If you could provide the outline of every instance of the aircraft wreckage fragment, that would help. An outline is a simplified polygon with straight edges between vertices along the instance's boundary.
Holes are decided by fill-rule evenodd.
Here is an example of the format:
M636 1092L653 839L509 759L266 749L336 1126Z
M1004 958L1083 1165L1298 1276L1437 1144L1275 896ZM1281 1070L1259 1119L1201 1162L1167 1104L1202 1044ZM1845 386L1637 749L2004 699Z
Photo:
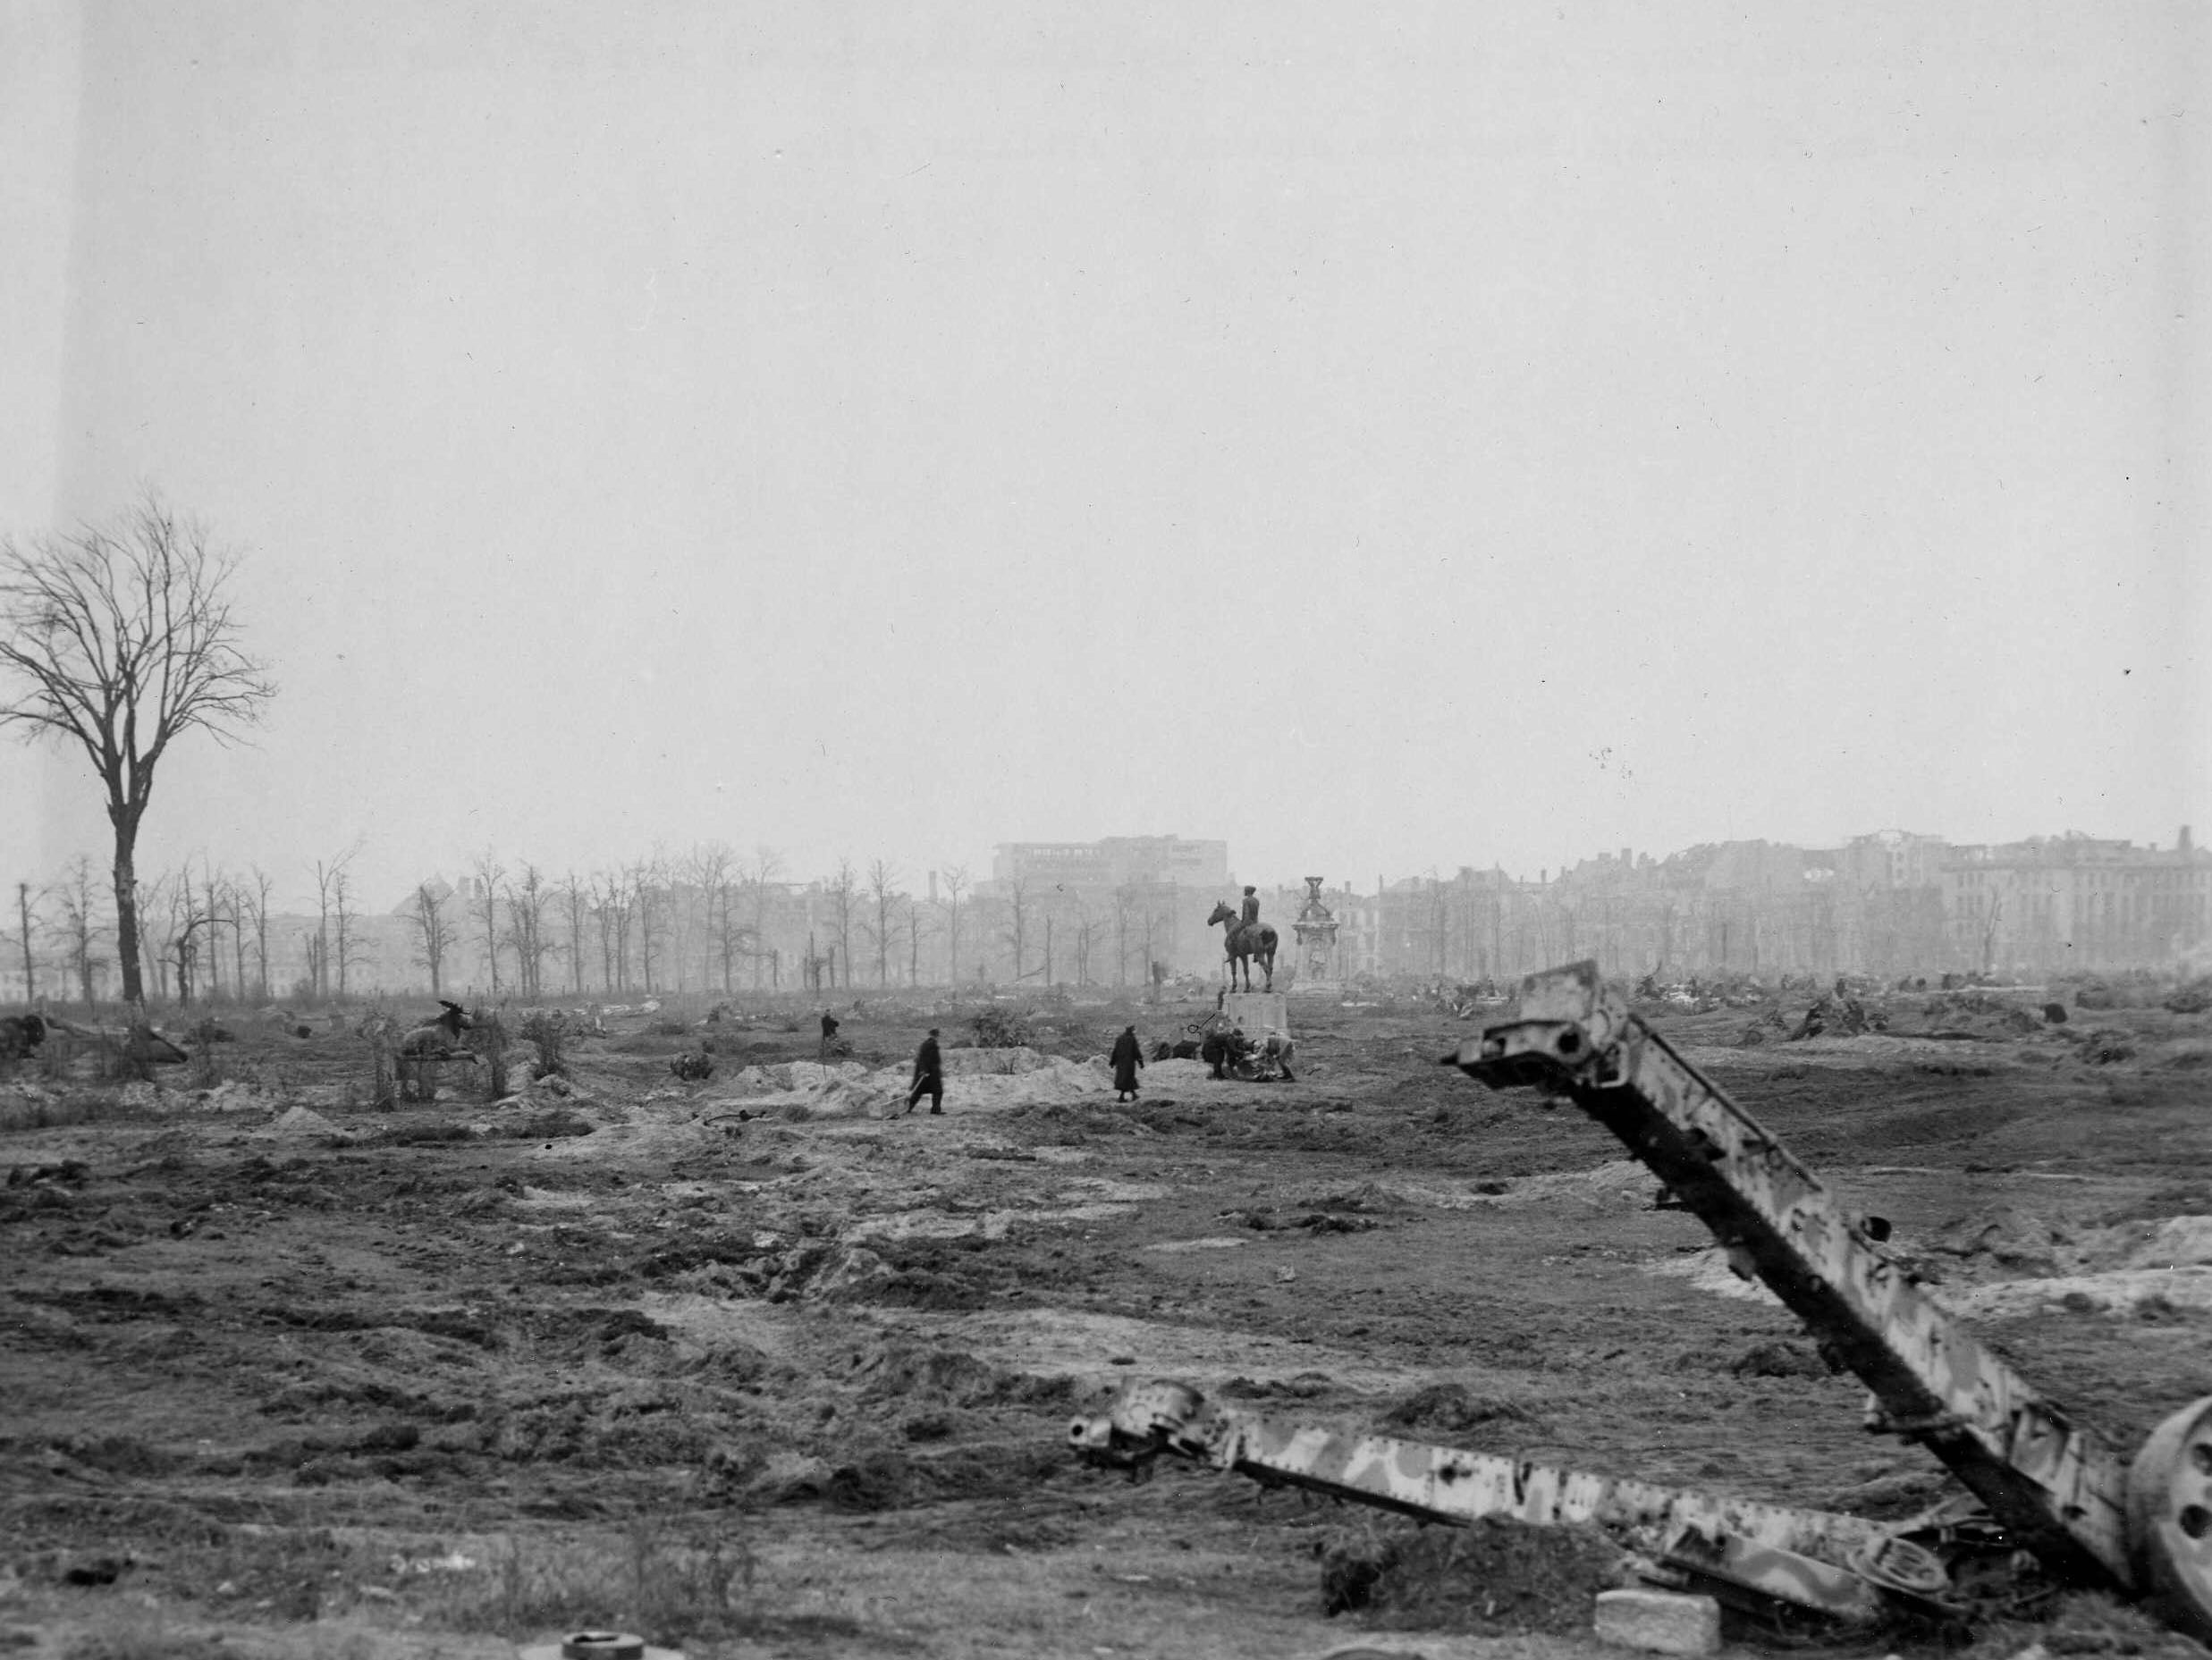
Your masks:
M1899 1611L1955 1619L2018 1605L2065 1581L2142 1597L2172 1625L2212 1640L2212 1396L2167 1419L2131 1463L1997 1359L1921 1289L1916 1275L1840 1206L1776 1137L1653 1032L1587 960L1524 980L1515 1019L1491 1026L1446 1060L1492 1088L1535 1087L1567 1098L1610 1131L1716 1234L1739 1274L1760 1278L1870 1391L1868 1428L1917 1441L1945 1462L1979 1502L1943 1505L1907 1522L1889 1524L1614 1479L1382 1437L1348 1437L1207 1403L1195 1388L1167 1381L1132 1383L1109 1414L1071 1426L1070 1446L1085 1462L1143 1475L1161 1454L1423 1519L1463 1524L1490 1515L1538 1523L1590 1521L1623 1535L1661 1564L1660 1578L1710 1590L1742 1607L1800 1607L1856 1626Z

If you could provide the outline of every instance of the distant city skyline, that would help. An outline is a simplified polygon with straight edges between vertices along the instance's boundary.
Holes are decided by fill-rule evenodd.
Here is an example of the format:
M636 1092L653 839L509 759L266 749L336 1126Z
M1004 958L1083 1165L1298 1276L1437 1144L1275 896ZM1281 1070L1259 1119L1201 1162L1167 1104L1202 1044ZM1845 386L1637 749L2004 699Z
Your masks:
M570 881L500 864L451 874L427 872L395 904L332 887L304 908L249 887L218 892L211 906L205 872L187 890L176 872L153 880L143 905L147 981L163 999L188 976L217 987L260 982L315 1000L414 990L491 991L496 940L510 995L861 988L954 982L1141 984L1151 963L1174 973L1206 972L1221 939L1205 925L1238 878L1224 842L1137 836L1087 843L1000 844L994 876L955 882L933 870L854 869L849 888L817 877L766 874L710 854ZM1868 831L1831 848L1756 839L1710 842L1664 852L1623 848L1541 868L1535 879L1461 864L1449 874L1358 877L1310 872L1299 881L1254 881L1294 973L1323 959L1293 948L1306 880L1319 875L1338 936L1325 960L1331 976L1461 978L1515 974L1591 955L1608 973L1874 973L2026 968L2036 973L2212 965L2212 855L2181 826L2170 848L2073 833L1956 845L1928 832ZM43 897L37 956L49 986L95 978L101 931L97 881L88 925L72 901ZM0 1000L25 991L20 954L0 965ZM435 931L443 983L419 984ZM220 960L193 947L180 970L180 941L214 940Z
M1376 891L1379 884L1497 871L1514 881L1536 881L1588 862L1615 857L1620 847L1565 848L1549 861L1523 865L1490 857L1446 859L1415 869L1370 868L1289 872L1250 870L1237 861L1231 838L1187 838L1164 832L1032 840L1008 838L990 842L979 855L935 862L887 858L903 890L924 891L932 877L962 868L970 886L988 885L1010 848L1107 848L1175 842L1219 862L1220 875L1184 872L1185 886L1245 884L1295 891L1311 874L1323 874L1331 890ZM1710 846L1764 845L1817 852L1836 850L1878 837L1904 836L1953 850L2068 839L2168 850L2193 827L2181 823L2166 837L2132 837L2073 825L1972 840L1895 826L1851 830L1823 839L1756 835L1701 837L1674 847L1633 847L1629 851L1660 861ZM349 862L356 894L367 897L364 910L389 909L406 904L418 882L438 879L463 885L480 848L459 859L410 863L405 853L364 846ZM551 881L568 875L614 874L659 856L671 867L716 840L712 838L681 844L663 840L622 859L590 864L531 859L524 850L491 847L503 867L517 872L528 862ZM750 865L764 851L777 855L776 884L802 888L835 880L835 863L819 870L800 867L773 843L723 844L735 865ZM313 899L315 855L263 864L280 903L293 906ZM207 869L232 880L244 875L251 866L225 861L203 848L188 855L196 881ZM53 885L74 857L50 870L0 870L0 882L30 881L35 890ZM140 856L140 878L149 882L182 871L183 861ZM107 848L98 842L84 850L96 869L105 871ZM850 856L856 877L862 877L878 855L869 852ZM342 847L320 856L331 863L349 851Z

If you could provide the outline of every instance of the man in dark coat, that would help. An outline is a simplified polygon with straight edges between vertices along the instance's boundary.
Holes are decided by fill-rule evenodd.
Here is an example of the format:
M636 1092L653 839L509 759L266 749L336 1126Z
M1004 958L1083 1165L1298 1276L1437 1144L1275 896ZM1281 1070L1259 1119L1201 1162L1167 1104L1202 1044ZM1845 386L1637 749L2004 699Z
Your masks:
M821 1016L820 1025L821 1034L819 1058L825 1063L829 1060L840 1022L825 1008Z
M1137 1073L1145 1064L1142 1052L1142 1047L1132 1024L1117 1039L1110 1055L1118 1101L1136 1100L1138 1086Z
M910 1116L922 1095L926 1094L932 1099L931 1115L941 1116L944 1089L939 1041L939 1029L933 1028L919 1047L915 1063L914 1082L908 1099L906 1110Z

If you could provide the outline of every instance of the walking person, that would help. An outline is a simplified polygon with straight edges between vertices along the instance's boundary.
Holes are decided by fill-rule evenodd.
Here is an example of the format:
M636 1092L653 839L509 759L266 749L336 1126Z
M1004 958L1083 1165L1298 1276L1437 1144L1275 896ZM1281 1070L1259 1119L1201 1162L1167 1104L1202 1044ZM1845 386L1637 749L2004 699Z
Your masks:
M1117 1038L1110 1058L1113 1071L1118 1101L1136 1100L1138 1089L1137 1073L1145 1066L1141 1045L1132 1024Z
M922 1095L926 1094L932 1099L931 1116L941 1116L944 1089L939 1041L939 1029L933 1028L919 1047L916 1058L913 1084L907 1101L906 1113L910 1116Z
M840 1023L826 1008L822 1013L820 1024L821 1034L819 1054L819 1060L825 1065L829 1061Z

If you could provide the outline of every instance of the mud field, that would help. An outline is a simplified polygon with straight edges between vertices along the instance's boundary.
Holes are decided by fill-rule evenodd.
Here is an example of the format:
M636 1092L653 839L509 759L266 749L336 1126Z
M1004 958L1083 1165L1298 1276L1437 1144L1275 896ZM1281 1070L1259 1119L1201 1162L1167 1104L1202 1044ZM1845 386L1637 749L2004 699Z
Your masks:
M1119 1105L1095 1057L1127 1018L1149 1040L1175 1035L1200 1009L1087 1008L1014 1052L952 1050L946 1116L885 1117L895 1075L929 1024L958 1041L963 1011L876 1007L846 1017L851 1062L825 1074L794 1008L718 1024L714 1079L680 1083L667 1064L700 1033L640 1018L568 1048L569 1077L511 1097L372 1110L361 1043L246 1030L215 1050L218 1087L97 1085L50 1061L0 1076L0 1639L16 1652L95 1657L501 1656L581 1625L614 1623L702 1656L1307 1656L1360 1643L1428 1654L1590 1654L1591 1540L1431 1530L1188 1468L1139 1484L1078 1467L1062 1450L1068 1424L1133 1377L1173 1376L1276 1415L1885 1518L1908 1514L1947 1489L1930 1457L1861 1429L1863 1388L1823 1369L1790 1315L1727 1274L1703 1230L1574 1108L1487 1091L1436 1062L1482 1018L1297 999L1298 1082L1213 1083L1195 1062L1154 1065L1137 1105ZM1784 1041L1802 1007L1649 1016L1861 1210L1879 1212L2001 1353L2124 1447L2212 1381L2212 1015L2107 1008L2046 1027L2001 1003L1894 998L1883 1033ZM2149 1652L2186 1646L2084 1597L1980 1639L1977 1652ZM1339 1571L1395 1556L1425 1563L1425 1582Z

